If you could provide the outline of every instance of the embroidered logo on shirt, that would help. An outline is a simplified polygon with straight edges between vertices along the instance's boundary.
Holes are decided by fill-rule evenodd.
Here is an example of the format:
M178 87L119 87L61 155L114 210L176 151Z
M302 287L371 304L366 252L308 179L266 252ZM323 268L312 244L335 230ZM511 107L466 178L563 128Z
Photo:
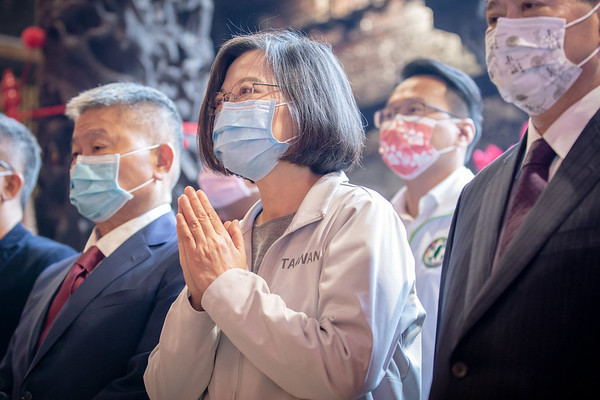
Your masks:
M431 268L439 267L442 263L445 251L447 238L443 237L435 240L428 246L423 255L423 262L426 267Z
M315 251L313 252L308 252L296 258L282 258L282 269L287 269L294 268L297 266L306 264L312 262L320 260L320 252Z

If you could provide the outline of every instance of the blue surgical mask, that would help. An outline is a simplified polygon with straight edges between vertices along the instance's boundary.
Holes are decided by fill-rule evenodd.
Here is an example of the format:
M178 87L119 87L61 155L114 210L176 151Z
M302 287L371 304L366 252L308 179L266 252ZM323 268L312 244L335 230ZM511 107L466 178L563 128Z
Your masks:
M128 191L121 188L118 183L119 165L120 158L139 152L156 148L160 145L156 145L132 151L125 154L110 154L95 156L78 156L71 173L70 192L70 201L77 209L80 214L96 223L105 221L115 214L128 201L133 198L132 193L139 189L152 183L155 179L151 179Z
M275 139L271 129L275 108L286 103L276 104L276 100L250 100L237 103L231 102L224 102L221 110L216 116L213 131L213 145L216 156L229 171L255 182L262 179L273 170L279 161L279 157L287 151L290 145L289 141L281 142Z

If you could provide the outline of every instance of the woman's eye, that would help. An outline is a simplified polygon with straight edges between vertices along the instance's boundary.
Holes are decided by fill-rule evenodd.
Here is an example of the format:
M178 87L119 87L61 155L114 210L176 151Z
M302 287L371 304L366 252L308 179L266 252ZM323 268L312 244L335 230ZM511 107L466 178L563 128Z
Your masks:
M487 18L487 22L488 26L493 26L497 23L498 17L494 16Z

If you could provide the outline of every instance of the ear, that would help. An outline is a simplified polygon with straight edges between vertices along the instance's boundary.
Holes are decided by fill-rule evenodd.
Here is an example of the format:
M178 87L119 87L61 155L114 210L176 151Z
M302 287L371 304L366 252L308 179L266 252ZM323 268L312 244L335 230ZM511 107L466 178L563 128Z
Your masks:
M473 141L475 137L475 126L473 120L470 118L464 118L457 123L459 131L455 141L456 146L466 149Z
M18 197L20 193L24 183L24 179L22 175L18 173L13 173L12 175L8 175L4 177L0 195L2 202L14 199Z
M154 173L153 178L157 180L164 180L169 173L173 164L175 156L175 152L173 146L169 143L162 143L156 150L156 164Z

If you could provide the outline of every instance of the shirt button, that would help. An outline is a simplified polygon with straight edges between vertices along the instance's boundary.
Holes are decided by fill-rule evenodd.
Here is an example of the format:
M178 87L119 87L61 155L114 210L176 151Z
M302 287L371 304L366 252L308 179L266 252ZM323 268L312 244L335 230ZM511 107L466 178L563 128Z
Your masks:
M468 369L467 365L463 362L457 362L453 364L451 368L451 372L454 377L458 379L462 379L463 378L467 375L468 371Z
M20 397L20 400L32 400L32 398L33 398L31 393L27 391L26 391L22 393Z

